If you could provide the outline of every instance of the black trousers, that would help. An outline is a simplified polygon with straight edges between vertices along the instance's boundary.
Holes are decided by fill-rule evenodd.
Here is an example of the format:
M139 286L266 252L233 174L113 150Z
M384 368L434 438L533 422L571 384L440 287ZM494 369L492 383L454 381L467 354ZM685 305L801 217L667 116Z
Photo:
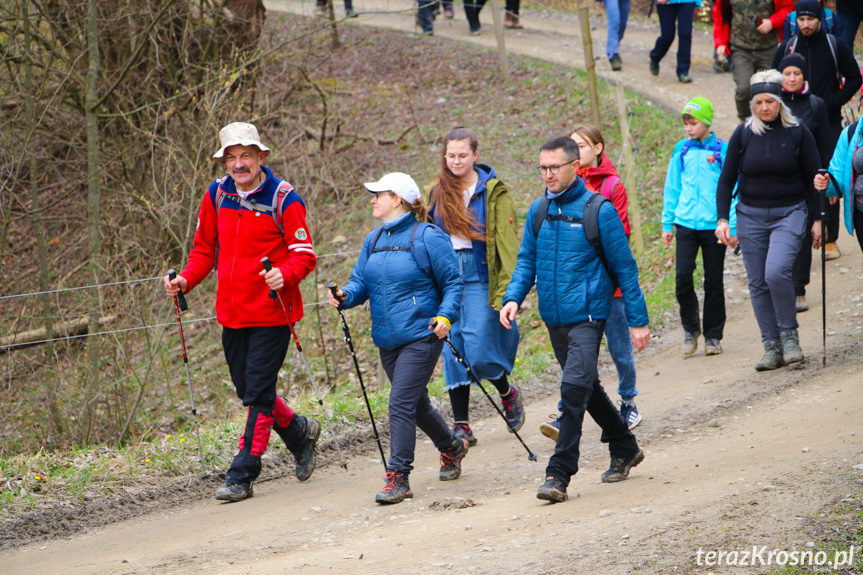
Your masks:
M602 429L601 442L609 444L611 457L628 458L639 451L636 439L605 392L598 377L597 362L600 344L604 330L605 320L579 322L575 324L548 328L552 347L563 372L561 386L561 403L562 411L559 434L554 453L551 457L546 469L546 476L555 476L568 486L571 476L578 472L579 448L585 412L589 414Z
M853 213L853 220L854 228L858 242L863 251L863 211L855 209Z
M705 339L722 339L726 318L723 276L726 245L718 243L713 230L694 230L676 225L676 295L679 305L682 325L687 332L694 333L703 331ZM703 322L699 322L699 304L693 281L697 253L701 248L704 271L704 291Z
M479 13L485 4L486 0L464 0L464 6L465 14L469 24L469 29L472 31L479 31L481 27L479 19Z

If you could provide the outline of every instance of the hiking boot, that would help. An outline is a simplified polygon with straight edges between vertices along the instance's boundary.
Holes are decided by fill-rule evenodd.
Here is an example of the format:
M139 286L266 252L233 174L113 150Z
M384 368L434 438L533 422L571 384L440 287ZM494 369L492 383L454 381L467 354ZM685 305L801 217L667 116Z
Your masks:
M321 426L317 421L307 418L306 421L306 430L305 434L306 442L299 452L295 454L296 467L295 470L296 477L301 481L305 481L310 478L315 468L316 461L315 448L321 432Z
M502 399L503 410L510 427L508 431L512 432L520 430L525 422L525 417L522 400L520 392L516 386L510 384L510 391L507 399Z
M799 335L797 329L793 330L783 331L780 334L780 338L782 349L783 359L787 365L804 362L804 357L802 351L799 345Z
M692 79L689 74L683 73L685 74L679 74L678 77L679 82L682 83L687 84L692 82Z
M467 422L457 422L453 429L453 435L458 438L467 440L469 446L475 446L478 442L478 441L472 432L471 428Z
M779 341L771 340L765 340L763 344L765 352L758 364L755 367L756 371L763 371L774 370L784 365L783 352L782 346Z
M458 479L461 472L461 462L468 452L469 446L467 439L455 438L451 447L441 453L441 465L439 475L440 481L446 481Z
M473 28L469 29L469 35L473 36L477 36L481 35L481 28L471 29Z
M537 493L537 498L543 500L555 503L566 501L568 498L566 491L566 487L561 479L553 476L548 476L544 484L539 487Z
M553 421L541 423L540 430L543 435L555 441L557 441L560 429L560 425L561 415L549 415L552 420Z
M444 18L449 19L453 19L454 17L454 12L452 8L450 7L446 7L448 8L444 8L443 13Z
M375 495L375 502L382 504L393 504L402 502L405 498L412 498L413 494L410 488L407 475L396 471L392 471L385 474L384 478L386 483L383 489Z
M346 9L346 17L349 18L354 18L358 17L358 13L352 8L348 9Z
M506 11L504 21L504 27L512 29L523 29L523 27L519 21L519 16Z
M722 354L723 351L719 339L710 338L705 340L705 356L717 355Z
M654 76L658 76L660 72L660 67L658 62L654 62L651 58L649 61L649 67L650 73Z
M228 484L226 483L217 490L215 497L218 500L233 502L238 502L253 496L253 488L251 484L240 483Z
M620 404L620 415L631 431L633 429L639 425L643 418L639 413L639 412L633 400L628 401L622 401Z
M830 242L825 244L825 259L828 261L837 259L841 256L841 252L835 242Z
M809 307L806 301L805 295L803 296L797 296L795 302L795 309L797 313L808 311Z
M630 469L641 463L644 459L644 453L640 448L638 452L629 458L611 458L610 468L602 474L601 479L602 483L611 483L623 481L628 477Z
M619 54L615 53L609 60L612 71L620 71L622 68L622 60Z
M684 356L691 356L697 351L698 339L701 334L700 330L696 332L691 332L685 331L682 346L682 352Z

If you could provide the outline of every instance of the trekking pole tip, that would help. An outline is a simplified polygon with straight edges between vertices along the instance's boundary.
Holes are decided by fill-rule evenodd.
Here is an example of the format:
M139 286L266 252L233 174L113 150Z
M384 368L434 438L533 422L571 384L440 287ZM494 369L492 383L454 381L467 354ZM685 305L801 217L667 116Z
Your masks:
M538 460L538 456L536 452L530 452L529 456L529 460L532 461L536 461Z

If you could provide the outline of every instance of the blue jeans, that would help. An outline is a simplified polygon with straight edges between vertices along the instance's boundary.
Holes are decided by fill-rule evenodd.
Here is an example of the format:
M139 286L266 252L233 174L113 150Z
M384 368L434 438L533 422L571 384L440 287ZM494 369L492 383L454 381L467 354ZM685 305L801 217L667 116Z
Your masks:
M613 55L619 53L619 45L624 35L630 10L630 0L604 0L608 23L608 29L606 49L608 59L611 59Z
M417 12L417 23L424 32L429 32L433 31L434 14L437 4L435 0L417 0L418 11Z
M457 255L464 284L460 312L460 320L453 324L449 335L453 344L479 379L495 380L512 372L519 342L519 330L514 324L513 329L507 330L500 324L499 313L489 306L489 284L481 282L473 251L458 251ZM457 362L450 348L446 346L443 352L443 360L446 388L451 389L471 383L463 366Z
M618 393L623 400L632 400L638 393L636 386L636 375L635 362L629 328L626 319L624 302L622 297L613 297L611 304L611 311L605 325L605 337L609 352L614 362L618 376Z
M863 11L842 11L837 14L840 28L840 32L839 37L845 41L849 46L853 48L854 43L858 30L859 25L863 19Z
M792 277L792 267L803 243L808 217L805 201L793 206L772 208L756 208L737 202L737 232L748 280L751 303L761 332L761 341L780 341L780 331L797 330L794 283Z
M650 59L654 62L659 63L668 51L674 40L675 34L675 20L677 24L678 45L676 74L680 75L689 73L690 67L693 17L695 9L695 2L687 2L671 4L658 4L656 7L660 22L661 34L657 40L653 49L650 53Z

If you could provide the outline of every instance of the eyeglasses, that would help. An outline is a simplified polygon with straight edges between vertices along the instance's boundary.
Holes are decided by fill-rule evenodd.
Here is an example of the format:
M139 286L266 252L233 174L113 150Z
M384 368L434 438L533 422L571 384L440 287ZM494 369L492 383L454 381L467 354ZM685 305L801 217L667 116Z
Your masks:
M556 175L559 171L561 167L568 165L577 160L574 159L570 161L563 164L557 165L552 165L546 166L540 165L536 166L536 169L540 175L545 175L547 171L552 175Z

